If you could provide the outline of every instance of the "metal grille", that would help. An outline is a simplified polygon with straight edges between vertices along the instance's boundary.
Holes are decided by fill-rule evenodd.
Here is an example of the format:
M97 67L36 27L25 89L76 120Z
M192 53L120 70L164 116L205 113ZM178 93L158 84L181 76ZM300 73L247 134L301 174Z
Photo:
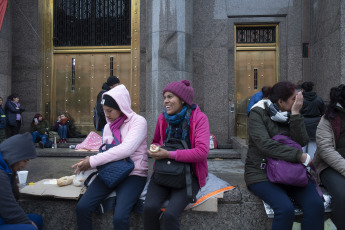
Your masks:
M275 43L276 41L276 27L237 27L236 32L237 30L236 37L236 42L238 43L242 43L246 44L251 43Z
M109 46L130 45L131 39L131 0L54 0L54 46Z

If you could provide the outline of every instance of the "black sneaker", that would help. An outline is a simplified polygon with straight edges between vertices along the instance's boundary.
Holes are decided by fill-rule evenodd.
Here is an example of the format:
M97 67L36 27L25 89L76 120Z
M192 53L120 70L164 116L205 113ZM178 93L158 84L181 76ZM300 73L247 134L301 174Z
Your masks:
M43 149L44 147L44 145L42 141L39 142L39 147Z

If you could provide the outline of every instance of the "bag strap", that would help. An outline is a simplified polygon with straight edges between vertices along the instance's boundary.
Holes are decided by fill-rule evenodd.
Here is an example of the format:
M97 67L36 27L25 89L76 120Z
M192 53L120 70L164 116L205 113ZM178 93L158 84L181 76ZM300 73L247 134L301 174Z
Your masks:
M193 198L192 189L192 181L191 166L190 164L186 164L185 166L186 172L186 182L187 196L190 202L193 203L195 202L195 199ZM185 140L181 140L182 146L183 144L184 149L188 149L188 146Z
M84 187L85 185L88 189L88 186L90 182L90 181L94 175L95 175L99 172L98 171L94 171L96 172L93 172L86 178L84 182Z
M314 177L311 173L308 172L308 176L309 178L313 183L314 184L317 191L323 202L325 201L323 195L322 191L320 187L316 181ZM312 170L316 173L314 174L317 175L317 170L314 164L313 163L312 161L309 165L309 166L311 169Z

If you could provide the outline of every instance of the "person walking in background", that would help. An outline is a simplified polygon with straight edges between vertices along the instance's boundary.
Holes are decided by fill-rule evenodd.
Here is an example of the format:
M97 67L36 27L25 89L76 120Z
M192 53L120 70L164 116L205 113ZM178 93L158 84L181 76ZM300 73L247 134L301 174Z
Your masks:
M121 160L129 157L134 163L134 169L128 176L115 187L116 199L113 221L113 228L120 230L130 230L130 214L140 195L145 186L147 180L148 168L147 143L147 123L145 118L135 113L131 108L131 102L129 93L124 85L120 85L103 94L102 99L103 108L105 112L107 123L104 128L103 139L103 144L113 144L115 146L108 149L93 156L84 158L78 163L73 165L76 169L75 173L84 172L89 169L115 161ZM110 188L101 180L98 174L77 204L76 211L78 229L83 230L92 229L92 216L98 205L110 194L115 190Z
M158 160L167 159L172 159L178 162L185 162L191 165L192 176L191 195L195 197L199 189L205 185L208 174L207 158L209 150L210 140L209 124L207 116L203 113L197 105L193 103L194 90L190 85L188 79L167 84L163 91L164 105L164 112L159 115L152 143L157 146L161 146L158 152L147 151L154 160L156 165ZM191 201L187 194L188 186L177 188L164 186L155 179L155 171L154 171L149 184L144 206L144 230L160 230L160 223L161 209L164 202L170 200L163 215L163 229L167 230L171 229L176 230L180 229L180 223L179 218L182 212ZM173 140L185 141L188 149L178 149L175 151L164 150L164 146L171 145Z
M297 94L297 88L292 82L277 82L270 90L269 99L260 101L251 110L249 117L248 129L249 135L248 151L245 163L245 180L246 184L251 191L274 209L274 218L272 224L272 230L291 230L295 216L294 207L290 197L300 206L303 212L302 229L322 230L324 226L324 207L323 202L316 189L312 181L309 180L307 185L303 187L273 183L268 180L265 168L262 164L266 162L268 157L295 163L302 163L306 166L310 165L311 159L307 153L302 152L296 148L282 144L272 139L272 137L278 134L285 133L293 140L302 146L306 145L309 139L300 110L303 105L303 96L301 92Z
M318 173L317 178L318 182L325 186L332 198L331 205L332 209L331 218L338 230L345 230L345 194L344 190L345 186L345 85L343 83L337 87L330 88L330 102L326 110L317 127L316 134L316 141L317 149L315 153L315 157L313 161Z
M43 118L41 114L37 113L32 120L31 124L31 128L32 138L34 144L39 137L39 146L43 149L45 145L48 137L49 125L48 121Z
M93 116L94 126L95 127L97 131L102 131L106 123L107 123L101 102L102 96L103 94L116 86L120 84L120 80L115 76L109 76L107 80L107 82L103 83L102 88L102 90L98 93L97 98L96 104L94 108L94 112Z
M255 104L259 101L263 99L267 99L268 95L268 91L269 87L265 86L263 87L262 87L261 91L258 92L253 95L250 100L247 107L247 115L249 116L250 111L251 109L254 105Z
M5 112L2 107L3 102L3 98L1 96L0 98L0 143L3 142L6 138L6 129L7 123L6 116Z
M0 198L0 229L37 230L41 230L43 226L43 221L42 217L36 214L26 214L17 201L18 201L20 194L17 182L17 172L23 170L26 166L29 160L36 158L36 150L34 145L32 142L32 137L30 133L26 132L25 134L20 134L12 136L0 144Z
M19 133L20 129L23 124L22 113L25 109L19 102L19 97L15 94L11 94L8 98L7 103L6 101L5 107L7 122L8 129L9 133L9 137Z
M303 115L305 124L309 138L309 143L302 149L306 152L313 158L316 148L316 143L315 139L316 129L322 115L324 114L326 107L322 98L318 97L316 93L312 91L314 84L313 82L303 82L301 85L301 91L303 95L303 106L300 112Z

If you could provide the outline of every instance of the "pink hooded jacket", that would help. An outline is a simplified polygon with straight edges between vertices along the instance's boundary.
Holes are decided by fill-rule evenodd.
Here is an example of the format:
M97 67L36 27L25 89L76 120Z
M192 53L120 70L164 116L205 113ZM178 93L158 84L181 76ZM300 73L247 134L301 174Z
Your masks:
M189 135L191 143L191 149L172 151L169 152L169 158L174 159L181 162L188 162L192 163L194 172L195 172L199 182L200 187L203 187L206 183L206 177L208 176L208 172L207 159L209 151L210 139L209 124L207 116L201 112L200 108L197 106L195 110L193 110L190 119L190 126ZM156 127L152 144L163 146L166 134L167 124L163 115L164 114L160 114L157 121Z
M90 157L90 164L92 168L114 161L130 157L133 161L135 165L134 170L129 174L145 177L147 177L148 171L147 144L147 123L145 118L135 113L131 108L131 102L129 93L124 85L119 85L114 88L104 93L102 97L106 94L112 97L117 103L120 109L127 117L127 118L121 126L120 129L122 143L106 151ZM113 140L113 136L110 128L108 118L107 123L104 128L103 135L103 143L111 144Z

